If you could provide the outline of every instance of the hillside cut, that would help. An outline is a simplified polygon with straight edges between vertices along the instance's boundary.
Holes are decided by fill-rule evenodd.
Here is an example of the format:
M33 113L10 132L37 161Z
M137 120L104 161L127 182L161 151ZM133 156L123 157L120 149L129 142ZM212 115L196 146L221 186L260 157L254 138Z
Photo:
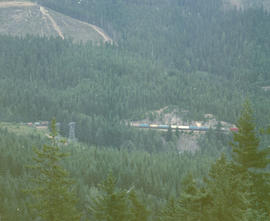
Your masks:
M77 42L83 41L81 42L91 41L95 43L106 42L112 44L112 39L100 28L94 25L77 20L52 10L31 2L14 1L0 2L0 34L3 35L21 36L30 35L42 36L51 37L60 37L61 39L70 38Z

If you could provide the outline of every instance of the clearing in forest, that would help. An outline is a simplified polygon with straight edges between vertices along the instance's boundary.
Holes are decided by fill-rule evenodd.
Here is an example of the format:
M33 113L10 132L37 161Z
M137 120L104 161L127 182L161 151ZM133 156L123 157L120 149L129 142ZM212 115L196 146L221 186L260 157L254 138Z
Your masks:
M84 41L82 42L90 41L98 43L102 42L111 44L114 42L101 28L89 23L83 22L65 15L44 7L32 2L22 1L4 1L0 3L0 34L9 35L20 36L24 36L28 34L32 35L43 36L58 36L63 39L65 38L71 38L77 42Z

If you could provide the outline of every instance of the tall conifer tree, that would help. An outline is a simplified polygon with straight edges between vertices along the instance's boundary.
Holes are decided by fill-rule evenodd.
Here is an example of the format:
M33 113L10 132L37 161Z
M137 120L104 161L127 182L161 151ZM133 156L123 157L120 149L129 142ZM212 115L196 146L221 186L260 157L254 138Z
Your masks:
M130 209L132 217L131 217L130 221L147 221L149 217L150 213L147 209L144 204L140 202L135 191L133 190L127 192L130 203L131 204Z
M3 204L4 200L4 194L2 190L2 185L1 187L2 183L0 181L0 221L3 220L5 220L6 216L5 218L4 202ZM1 180L1 176L0 178Z
M259 139L256 134L254 120L253 116L253 112L250 105L248 101L246 101L243 106L243 109L240 117L237 123L238 132L233 135L233 139L234 143L232 143L233 151L233 160L236 166L242 171L246 171L250 169L264 169L269 163L268 155L269 151L265 150L259 150Z
M179 207L177 209L177 216L179 220L188 221L195 221L199 220L204 221L208 221L209 219L208 210L211 202L211 198L207 192L204 188L201 188L201 189L197 187L196 183L191 174L188 174L184 179L182 183L183 189L178 203Z
M237 123L238 132L233 135L233 141L232 145L233 155L233 161L235 169L235 173L239 176L241 176L244 182L251 182L250 188L246 190L250 192L253 200L252 207L256 209L262 213L270 214L269 205L270 207L270 197L269 193L270 189L270 178L269 180L270 174L265 170L269 163L269 148L260 149L259 146L260 141L256 133L254 120L253 116L253 112L251 108L250 104L247 100L244 104L242 112L240 117Z
M127 195L125 191L117 191L116 188L116 180L110 173L109 175L105 181L100 186L102 192L101 193L97 198L93 200L93 202L90 206L90 213L95 220L100 221L123 221L130 220L131 215L129 211L128 203L127 199Z
M216 221L235 221L242 220L249 203L248 198L250 194L243 191L243 186L247 186L249 183L242 183L241 177L234 174L233 169L231 162L228 162L224 154L212 165L208 175L207 179L205 179L207 189L211 197L211 205L209 208L210 217L209 221L211 220Z
M175 221L179 220L179 218L177 212L178 205L176 201L172 198L173 199L169 199L165 207L162 211L160 215L160 221Z
M52 145L44 145L41 150L35 148L35 155L34 160L36 164L32 167L36 172L36 177L33 179L34 185L33 189L29 190L34 199L34 203L30 207L38 217L45 221L76 221L80 220L80 214L77 210L76 206L77 200L75 193L72 187L73 181L69 178L69 174L66 170L62 168L61 164L61 160L67 156L67 154L62 152L56 144L55 138L57 134L55 124L55 119L52 122Z

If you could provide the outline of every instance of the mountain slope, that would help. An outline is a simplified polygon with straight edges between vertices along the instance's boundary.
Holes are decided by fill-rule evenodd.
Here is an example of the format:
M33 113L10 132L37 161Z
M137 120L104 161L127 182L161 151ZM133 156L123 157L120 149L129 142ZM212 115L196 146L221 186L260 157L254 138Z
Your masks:
M79 41L87 41L100 42L100 41L112 43L112 39L104 33L104 31L96 26L74 19L70 17L54 11L50 9L47 9L37 4L29 2L18 2L0 2L0 34L5 34L17 36L24 36L28 34L43 36L54 37L58 36L63 39L66 38L71 38L78 42Z
M53 36L59 36L58 40L28 36L21 38L0 36L0 120L11 121L29 121L48 120L55 116L61 122L77 122L78 136L79 140L100 146L128 147L136 146L151 151L163 148L159 137L149 133L149 139L136 132L128 131L122 121L144 119L144 113L172 105L180 111L189 110L183 117L187 120L200 120L205 113L212 113L220 120L235 122L244 98L249 97L256 107L255 111L261 124L266 126L269 121L269 92L261 89L270 85L269 73L270 67L269 37L270 33L270 15L259 9L252 9L244 11L230 10L222 10L222 0L185 0L181 1L173 0L147 0L141 1L85 0L80 3L70 0L42 0L41 4L44 9L37 5L29 7L7 7L1 9L5 10L31 11L36 7L35 12L42 17L46 28L52 30ZM63 27L74 20L67 20L63 14L91 23L98 24L116 39L119 47L112 47L108 45L97 47L91 44L74 44L66 40L66 31ZM63 134L68 134L67 126L63 126ZM28 22L24 22L22 18L16 18L28 27ZM79 29L74 31L73 25L73 33L81 33ZM86 23L76 22L76 25ZM36 29L44 26L37 25ZM65 39L61 40L61 33ZM27 28L19 26L23 30Z

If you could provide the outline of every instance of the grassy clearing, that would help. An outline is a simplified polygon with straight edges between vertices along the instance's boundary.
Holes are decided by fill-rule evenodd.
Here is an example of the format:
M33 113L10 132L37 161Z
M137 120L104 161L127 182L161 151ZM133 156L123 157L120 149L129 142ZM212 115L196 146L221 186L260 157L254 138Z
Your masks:
M18 135L26 136L29 135L34 135L47 136L48 133L49 135L49 130L47 129L38 129L33 126L28 126L21 123L16 123L0 122L0 128L9 130L8 131L8 132L17 134Z

